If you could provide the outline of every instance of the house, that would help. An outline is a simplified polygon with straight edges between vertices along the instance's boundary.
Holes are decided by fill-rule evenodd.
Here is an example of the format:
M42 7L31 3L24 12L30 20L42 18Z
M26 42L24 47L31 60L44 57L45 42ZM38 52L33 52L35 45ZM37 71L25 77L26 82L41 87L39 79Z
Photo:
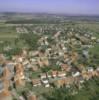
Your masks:
M98 78L99 74L99 67L98 67L95 72L96 72L96 75Z
M71 61L74 62L77 60L77 57L74 55L71 56Z
M3 64L4 63L6 58L5 58L4 54L0 54L0 64Z
M63 79L55 81L54 82L53 84L55 84L53 85L59 88L64 86L65 84L65 80Z
M96 71L99 71L99 67L97 67Z
M92 73L93 77L95 76L99 76L98 75L97 71L93 71Z
M24 57L16 55L17 56L13 56L12 59L14 61L17 63L19 63L23 62Z
M69 57L67 52L65 52L64 55L64 59L67 59Z
M6 67L5 66L3 73L3 78L7 79L11 79L11 74L10 70Z
M84 83L84 80L82 76L79 76L78 79L81 84Z
M80 72L77 71L76 73L72 73L72 76L75 77L80 76Z
M3 71L4 67L3 69L2 65L0 65L0 76L2 76Z
M48 79L44 78L41 80L41 81L45 87L49 87L50 86L49 83Z
M38 66L36 65L34 65L31 67L32 71L37 71L38 70Z
M43 59L43 65L48 66L49 64L49 63L48 59Z
M58 77L65 77L66 76L66 72L62 71L58 71Z
M76 88L81 89L82 87L83 82L84 84L84 80L80 75L79 77L75 77L74 79L74 83L76 87Z
M84 80L82 76L79 76L74 78L74 83L79 85L85 82L84 81Z
M61 32L62 31L58 31L54 36L56 38L58 38L60 36Z
M91 67L88 67L87 70L89 72L93 72L95 70Z
M24 80L25 78L25 77L24 73L20 73L18 74L19 73L15 74L14 79L15 80L19 79Z
M71 71L73 77L75 77L79 76L81 72L80 73L79 67L75 66L72 66Z
M44 85L46 86L44 87L50 87L49 83L48 83Z
M51 78L52 77L50 73L46 73L47 77L47 78Z
M2 79L3 83L5 89L8 89L10 86L11 81L6 79Z
M28 98L28 100L37 100L37 97L34 95L29 95Z
M40 53L37 51L30 51L29 54L29 56L36 56Z
M24 69L22 64L19 64L15 66L16 75L19 75L20 78L24 79L25 75L24 77Z
M49 45L48 41L45 40L45 45L49 46L47 45Z
M1 92L9 88L10 86L10 80L8 80L4 78L3 78L1 79L0 80L0 92Z
M41 59L37 59L38 65L41 67L43 67L43 63Z
M65 85L72 85L74 82L74 77L70 76L68 77L66 77L65 80Z
M4 89L4 84L2 80L0 80L0 94Z
M48 81L48 79L44 78L46 79L42 79L41 82L44 84L50 83Z
M92 78L93 77L92 73L88 72L84 71L86 72L82 72L81 74L83 78L83 79L88 80Z
M10 73L9 78L10 79L14 76L15 72L14 70L15 64L16 63L10 62L6 62L5 67L7 67L6 70L8 69L9 73Z
M32 85L35 86L40 86L41 84L41 80L39 79L32 79Z
M40 75L41 79L46 78L47 78L46 73L43 73Z
M87 50L83 50L83 52L82 52L84 57L88 58L89 56L89 52Z
M96 37L93 37L92 35L91 40L96 40Z
M86 70L86 68L84 64L79 64L77 67L79 70L81 72L85 70Z
M44 50L40 50L38 55L40 56L38 57L44 57L45 55L45 51Z
M27 100L37 100L37 96L32 92L29 91L27 94Z
M25 56L27 56L28 53L27 50L23 49L22 51L22 55Z
M59 56L64 56L64 53L61 51L59 51Z
M29 60L25 59L22 63L24 65L25 65L29 64Z
M36 59L34 58L30 58L30 62L36 63L34 62L36 62Z
M25 80L23 80L19 78L20 79L18 79L14 81L15 85L15 88L19 88L25 86Z
M29 63L25 65L23 65L25 70L27 70L31 68L33 66Z
M14 69L15 63L11 62L6 62L5 66L8 68L11 73L15 72L14 71Z
M64 71L69 72L71 68L71 67L66 64L61 64L61 68L63 72Z
M15 67L15 72L18 73L25 71L23 69L23 65L19 63L19 65L18 63Z
M5 90L1 92L0 93L0 100L13 100L10 92L11 91Z
M19 100L24 100L26 99L22 96L19 96Z
M59 79L55 81L54 80L54 85L59 88L64 86L68 86L73 84L74 82L74 78L72 77L68 77L60 79Z
M52 71L51 74L53 78L57 77L58 73L58 71Z

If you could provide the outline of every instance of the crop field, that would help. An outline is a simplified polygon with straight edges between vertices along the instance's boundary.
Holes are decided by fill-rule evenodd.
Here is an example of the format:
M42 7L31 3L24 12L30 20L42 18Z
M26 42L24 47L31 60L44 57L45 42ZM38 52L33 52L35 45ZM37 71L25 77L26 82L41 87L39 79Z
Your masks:
M0 40L5 39L7 39L12 38L12 39L17 37L18 36L14 27L10 27L9 25L9 27L3 24L4 25L0 25Z

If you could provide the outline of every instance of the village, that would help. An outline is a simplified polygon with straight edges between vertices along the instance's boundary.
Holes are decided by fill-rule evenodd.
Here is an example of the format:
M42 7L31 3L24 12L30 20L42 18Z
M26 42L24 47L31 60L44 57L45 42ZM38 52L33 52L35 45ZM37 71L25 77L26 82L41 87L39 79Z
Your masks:
M92 35L94 34L90 32L81 34L78 32L79 33L74 33L74 29L72 28L66 35L63 30L57 28L55 31L57 31L56 33L49 35L51 34L37 34L41 36L40 37L37 43L38 43L39 46L38 46L37 50L22 49L21 53L16 55L12 55L10 61L5 55L4 53L0 54L0 100L45 100L39 97L39 92L35 90L40 87L42 87L44 91L45 92L55 88L55 87L59 88L64 87L69 88L73 85L74 85L79 89L81 89L84 82L94 77L99 77L99 67L97 64L96 66L90 65L90 57L88 49L94 47L94 45L98 43L99 39ZM29 32L26 28L18 26L16 29L17 33L22 33L23 35ZM40 33L44 32L42 28L40 28L39 33ZM31 31L35 34L37 29L33 30L35 31ZM20 91L21 89L21 93L17 93ZM24 87L25 88L27 89L25 91ZM42 92L41 90L38 91Z

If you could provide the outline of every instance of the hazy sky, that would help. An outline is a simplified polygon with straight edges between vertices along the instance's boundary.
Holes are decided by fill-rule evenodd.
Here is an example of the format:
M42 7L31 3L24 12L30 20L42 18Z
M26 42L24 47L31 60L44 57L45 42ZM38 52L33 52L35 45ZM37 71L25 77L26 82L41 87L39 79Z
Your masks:
M41 12L56 13L74 14L95 14L99 15L99 0L0 0L0 12L6 11L7 13L7 11L11 12L9 11L13 12L17 11L18 12Z

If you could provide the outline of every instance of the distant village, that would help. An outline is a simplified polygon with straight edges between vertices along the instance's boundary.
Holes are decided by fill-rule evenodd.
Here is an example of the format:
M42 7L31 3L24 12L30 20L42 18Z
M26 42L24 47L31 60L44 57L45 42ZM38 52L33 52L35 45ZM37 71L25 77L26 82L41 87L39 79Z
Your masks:
M73 85L74 85L79 89L81 89L84 82L94 77L99 77L99 66L97 65L94 67L90 65L89 66L87 62L90 60L90 55L88 49L94 47L95 44L99 43L99 39L92 34L94 33L88 32L83 33L81 32L75 32L74 34L74 30L73 28L66 34L63 32L66 30L61 30L64 28L56 28L55 33L47 34L42 34L44 35L39 34L37 34L41 36L39 40L38 41L38 46L37 50L29 50L28 48L24 48L20 54L11 56L11 59L7 59L6 55L3 53L0 54L0 100L14 100L12 97L16 98L15 100L45 100L41 98L40 98L38 93L36 91L37 88L41 87L43 88L45 92L49 89L54 89L55 87L59 88L64 87L69 88ZM16 26L16 30L18 34L28 34L28 30L23 26ZM45 31L41 28L37 27L31 31L35 34L40 33L44 33ZM49 26L50 28L48 29L46 26L45 30L50 30L53 26ZM21 94L17 92L21 90L23 90ZM26 92L24 88L28 88ZM38 90L41 91L43 90Z

